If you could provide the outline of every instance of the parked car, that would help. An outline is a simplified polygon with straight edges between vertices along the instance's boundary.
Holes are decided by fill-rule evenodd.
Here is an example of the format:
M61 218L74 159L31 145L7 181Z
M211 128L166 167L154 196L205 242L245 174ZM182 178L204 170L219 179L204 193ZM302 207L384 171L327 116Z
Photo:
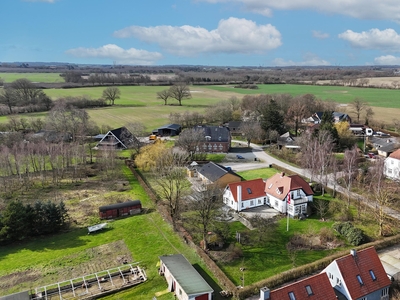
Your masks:
M368 152L368 157L374 159L376 158L376 155L374 153L370 152L369 154Z
M240 159L244 159L244 157L240 155L236 155L237 158Z
M380 137L388 137L391 135L380 131L376 131L378 132L374 132L373 136Z

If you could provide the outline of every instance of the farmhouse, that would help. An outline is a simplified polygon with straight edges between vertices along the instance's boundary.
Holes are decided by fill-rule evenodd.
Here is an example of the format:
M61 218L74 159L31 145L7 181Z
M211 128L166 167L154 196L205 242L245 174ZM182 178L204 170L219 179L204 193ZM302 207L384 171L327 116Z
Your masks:
M152 135L153 134L157 136L174 136L179 135L179 134L181 131L181 126L178 124L167 124L152 131Z
M132 145L139 142L135 136L126 128L125 127L121 127L110 131L105 135L103 137L100 141L95 147L101 149L126 149L130 147Z
M231 144L231 135L230 131L227 127L221 126L198 126L194 128L197 130L202 130L204 133L204 139L199 145L197 151L200 152L214 152L225 153L229 151Z
M118 203L99 207L99 215L101 219L106 219L115 218L123 216L132 215L140 213L142 208L141 201L139 200L130 200L122 203Z
M337 296L347 299L389 300L389 289L391 282L385 271L374 247L370 247L359 251L351 250L349 254L332 262L332 263L321 272L327 274L331 285L334 289Z
M344 121L351 123L351 119L349 115L345 113L337 112L332 112L332 116L334 123L336 123ZM302 123L310 123L317 124L321 123L323 114L325 112L315 112L311 117L302 120Z
M177 299L184 300L190 299L197 300L211 300L212 298L213 290L200 274L196 270L182 254L174 254L176 255L160 256L160 267L159 271L161 275L164 275L168 285L168 290L174 293Z
M278 173L266 180L265 185L265 192L267 196L267 200L270 204L270 206L282 213L288 213L292 217L299 216L302 214L308 214L308 203L313 201L313 191L307 182L298 175L285 176L285 173Z
M315 275L299 281L288 285L278 289L271 291L267 288L262 288L260 291L260 300L280 300L284 299L295 300L305 299L324 300L337 300L334 290L330 284L328 277L324 272L319 274Z
M235 182L239 182L243 179L239 175L232 171L231 169L215 163L214 162L210 162L198 168L196 173L198 177L201 181L203 185L213 184L217 184L221 187L226 187L227 184Z
M255 207L267 204L267 198L265 192L265 183L260 177L259 179L237 182L228 184L225 189L223 196L224 203L234 210L239 212L246 209Z
M290 132L287 132L283 134L278 138L277 142L279 149L286 148L295 149L299 149L300 147L298 143L297 138L291 135Z

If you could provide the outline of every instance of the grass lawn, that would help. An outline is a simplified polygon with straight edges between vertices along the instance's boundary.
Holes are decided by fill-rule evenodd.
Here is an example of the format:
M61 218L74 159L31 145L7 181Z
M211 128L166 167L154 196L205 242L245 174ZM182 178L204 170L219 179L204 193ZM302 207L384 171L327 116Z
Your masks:
M265 179L271 177L275 174L279 172L279 171L273 168L260 168L262 169L257 169L239 172L236 173L241 176L246 180L250 180L253 179L261 178Z
M65 82L63 78L61 77L59 73L0 73L0 78L4 80L6 83L10 83L18 79L20 79L24 78L29 80L33 82L50 83Z
M42 237L31 241L18 243L4 247L0 247L0 276L20 271L28 272L36 270L44 275L33 282L17 282L11 290L1 290L0 295L6 294L53 283L59 280L67 280L62 275L63 270L83 265L90 258L84 255L76 255L90 249L96 249L100 246L119 241L123 241L131 253L134 262L138 262L140 266L145 268L148 278L147 282L124 292L110 296L106 299L151 299L155 293L165 290L167 286L164 278L158 275L156 264L160 255L180 253L184 254L190 262L207 273L205 266L195 252L184 243L173 231L170 225L165 222L155 209L154 205L127 167L124 167L124 172L133 188L128 192L132 199L140 199L144 208L151 208L149 213L116 220L111 223L111 228L96 234L88 235L86 228L71 231L53 236ZM98 271L95 262L82 269L83 275ZM174 299L170 293L156 298L159 299ZM215 282L211 282L214 288L218 289ZM75 253L76 258L71 260ZM115 264L109 267L115 267Z

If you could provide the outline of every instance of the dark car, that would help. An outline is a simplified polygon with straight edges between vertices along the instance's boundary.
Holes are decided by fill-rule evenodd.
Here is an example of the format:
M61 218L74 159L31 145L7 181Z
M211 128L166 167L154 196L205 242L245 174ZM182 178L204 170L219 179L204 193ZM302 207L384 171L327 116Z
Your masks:
M244 159L244 157L240 155L236 155L237 158L240 159Z

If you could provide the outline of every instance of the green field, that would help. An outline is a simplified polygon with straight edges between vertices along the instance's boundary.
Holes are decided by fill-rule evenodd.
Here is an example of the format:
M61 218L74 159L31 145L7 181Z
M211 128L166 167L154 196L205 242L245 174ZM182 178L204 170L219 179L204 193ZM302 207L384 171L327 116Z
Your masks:
M0 73L0 78L4 80L7 84L14 81L18 79L24 78L29 80L33 82L50 83L56 83L61 82L61 83L65 82L63 78L61 77L59 73Z
M248 94L277 94L286 93L294 96L306 94L312 94L321 99L326 100L331 100L343 104L349 103L358 97L364 99L370 106L390 108L400 108L400 90L383 89L373 88L364 88L332 86L304 85L280 84L271 84L269 85L258 85L259 89L255 90L247 89L234 89L233 86L208 86L208 88L223 92L235 92L243 95Z
M182 101L182 106L177 106L178 102L173 99L168 99L168 105L164 105L162 100L157 99L157 92L169 88L156 86L126 86L120 87L121 93L121 99L117 99L113 107L93 109L87 109L91 118L98 126L106 125L115 128L134 122L141 122L145 125L148 132L160 126L170 123L169 114L177 112L182 113L186 111L203 113L206 108L219 101L228 99L234 96L240 99L246 94L274 93L287 93L294 96L308 93L315 94L317 98L335 101L342 104L350 103L357 97L361 98L368 102L375 112L374 119L386 123L396 119L400 113L400 91L383 89L342 87L301 85L288 85L276 84L274 85L260 85L258 90L236 89L230 86L191 86L192 98ZM105 87L82 87L84 88L61 89L47 89L43 91L54 100L69 96L85 96L95 99L100 98ZM350 107L343 106L340 110L352 115L352 111ZM42 117L47 113L29 114L23 116ZM6 122L7 116L0 117L0 122Z

